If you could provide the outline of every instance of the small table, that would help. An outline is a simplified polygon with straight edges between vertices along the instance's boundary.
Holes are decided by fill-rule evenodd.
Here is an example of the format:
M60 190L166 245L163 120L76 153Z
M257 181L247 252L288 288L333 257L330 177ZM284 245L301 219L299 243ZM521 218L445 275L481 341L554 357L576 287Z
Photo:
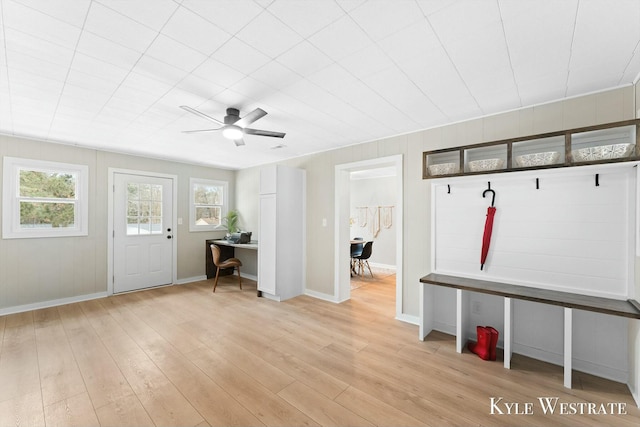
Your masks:
M234 257L235 257L235 252L234 248L239 248L257 250L258 248L258 240L253 240L245 244L235 243L225 240L208 239L210 240L206 240L205 252L206 274L207 280L215 277L217 268L213 261L210 245L214 244L220 247L220 257L221 261ZM220 270L220 276L233 274L233 269L228 268Z

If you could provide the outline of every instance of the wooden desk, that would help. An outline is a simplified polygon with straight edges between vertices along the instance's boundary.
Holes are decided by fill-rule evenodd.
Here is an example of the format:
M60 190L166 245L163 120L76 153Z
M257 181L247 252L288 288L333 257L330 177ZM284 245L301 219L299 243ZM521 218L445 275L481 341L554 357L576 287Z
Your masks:
M509 369L512 355L513 327L513 299L519 299L564 307L564 387L571 388L572 382L572 309L577 309L636 319L640 319L640 311L636 300L621 300L583 295L502 283L432 273L421 278L420 319L420 340L423 340L430 331L429 323L425 317L425 296L424 285L437 285L456 289L456 349L460 354L465 344L464 332L468 328L468 300L462 292L469 291L490 294L504 297L504 367Z
M258 241L253 240L245 244L240 244L234 243L224 240L208 239L210 240L206 240L205 251L206 274L207 279L214 278L216 274L216 267L213 261L210 245L215 244L220 247L221 256L221 260L225 260L229 258L235 257L235 252L234 248L238 248L254 250L258 251ZM233 273L233 269L221 269L220 275L228 275Z

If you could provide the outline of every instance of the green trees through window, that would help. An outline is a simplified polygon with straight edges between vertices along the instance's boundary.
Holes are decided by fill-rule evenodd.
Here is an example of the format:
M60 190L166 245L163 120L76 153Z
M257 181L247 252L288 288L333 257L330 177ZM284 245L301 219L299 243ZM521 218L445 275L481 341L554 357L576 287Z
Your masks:
M66 228L75 226L75 207L77 187L77 178L75 174L54 172L46 172L31 170L20 170L19 181L20 223L21 228L38 227L59 227Z

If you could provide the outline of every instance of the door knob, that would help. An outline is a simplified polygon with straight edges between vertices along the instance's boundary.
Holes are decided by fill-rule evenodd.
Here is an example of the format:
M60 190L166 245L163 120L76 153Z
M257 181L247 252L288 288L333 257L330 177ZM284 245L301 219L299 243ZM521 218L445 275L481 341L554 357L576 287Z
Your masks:
M171 235L167 235L167 239L171 239L173 237Z

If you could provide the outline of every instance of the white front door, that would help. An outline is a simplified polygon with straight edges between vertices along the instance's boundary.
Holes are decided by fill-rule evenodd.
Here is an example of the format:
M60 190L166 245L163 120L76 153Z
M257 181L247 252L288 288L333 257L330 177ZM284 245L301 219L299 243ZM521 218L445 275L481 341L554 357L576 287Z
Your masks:
M120 173L114 173L113 232L113 287L114 293L124 292L173 283L173 270L173 180L168 178Z

